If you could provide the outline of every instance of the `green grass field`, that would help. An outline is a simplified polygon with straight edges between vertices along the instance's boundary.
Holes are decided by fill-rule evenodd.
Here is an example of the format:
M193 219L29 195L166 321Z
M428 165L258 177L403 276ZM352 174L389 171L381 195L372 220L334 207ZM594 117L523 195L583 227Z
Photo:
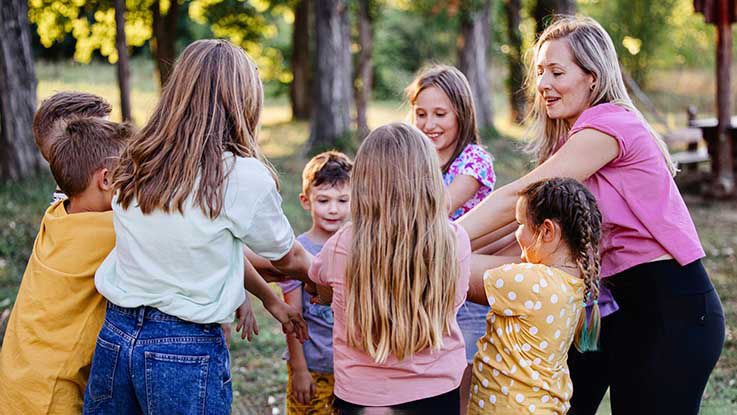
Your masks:
M703 414L736 414L737 410L737 261L735 250L737 242L737 211L732 203L707 203L694 196L686 199L708 255L704 262L721 296L727 319L727 337L724 350L705 392L702 408ZM20 183L0 185L0 322L11 307L44 210L48 205L54 185L50 175L46 173ZM234 383L234 410L250 408L251 413L271 413L273 407L282 411L287 370L280 357L286 343L279 327L255 300L260 335L250 343L236 338L231 346ZM290 122L290 112L286 100L267 98L260 138L262 146L279 171L285 211L297 233L305 231L310 224L308 215L299 206L297 196L301 187L300 174L305 161L303 149L309 130L307 122ZM41 100L57 91L70 89L83 90L104 96L114 105L113 119L120 119L114 67L98 63L88 64L37 64L38 96ZM485 142L494 156L499 185L507 183L526 171L529 166L519 149L523 129L510 125L506 119L504 95L495 97L497 112L497 128L502 136ZM667 81L661 80L656 84L664 86L652 93L659 108L663 108L670 126L684 125L684 109L687 103L697 103L702 113L714 99L702 96L704 89L680 87L676 97L668 94ZM149 62L137 61L133 65L132 94L135 121L140 127L157 101L158 92ZM407 108L398 102L381 102L370 105L369 121L372 126L406 119ZM679 74L689 78L689 84L706 85L711 72ZM609 414L607 405L602 405L599 414ZM495 88L501 88L501 81L495 78ZM3 329L0 323L0 337Z

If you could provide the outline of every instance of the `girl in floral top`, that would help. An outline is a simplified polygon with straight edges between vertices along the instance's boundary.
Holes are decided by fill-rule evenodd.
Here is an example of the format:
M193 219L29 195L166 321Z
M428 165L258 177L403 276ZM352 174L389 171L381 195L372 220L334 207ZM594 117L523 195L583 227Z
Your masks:
M476 122L474 104L469 84L466 78L457 68L443 65L434 65L423 70L405 91L412 110L412 119L416 127L428 137L436 148L442 168L444 182L450 197L449 218L455 221L483 200L493 189L495 179L491 155L481 146ZM461 411L465 414L470 388L471 364L477 349L476 343L485 332L485 317L489 310L487 306L466 302L459 310L457 320L463 334L466 346L466 358L469 365L465 372L461 386Z

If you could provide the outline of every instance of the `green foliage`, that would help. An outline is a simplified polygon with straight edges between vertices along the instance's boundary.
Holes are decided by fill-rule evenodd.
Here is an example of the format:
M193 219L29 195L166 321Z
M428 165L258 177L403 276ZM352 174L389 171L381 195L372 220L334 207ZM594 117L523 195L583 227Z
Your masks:
M683 65L700 67L714 62L714 30L703 22L703 16L694 13L691 0L662 0L654 2L647 0L579 0L579 11L596 19L607 29L616 47L621 64L641 86L647 81L647 73L652 70Z

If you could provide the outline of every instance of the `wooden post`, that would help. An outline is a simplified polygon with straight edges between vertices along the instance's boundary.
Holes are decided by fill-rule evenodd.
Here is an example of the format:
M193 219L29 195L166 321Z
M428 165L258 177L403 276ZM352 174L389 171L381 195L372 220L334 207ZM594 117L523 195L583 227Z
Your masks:
M718 150L719 168L713 190L716 197L726 197L732 195L735 187L732 154L732 143L727 130L730 123L731 111L730 90L731 78L730 69L731 63L732 33L730 19L729 0L719 0L719 9L717 25L717 67L716 71L717 83Z

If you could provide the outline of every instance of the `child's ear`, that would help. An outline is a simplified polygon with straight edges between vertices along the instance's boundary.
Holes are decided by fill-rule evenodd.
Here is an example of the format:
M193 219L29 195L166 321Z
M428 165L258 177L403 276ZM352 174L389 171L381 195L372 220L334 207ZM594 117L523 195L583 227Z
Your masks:
M303 208L304 209L310 211L311 207L310 201L308 197L305 193L300 193L299 195L299 199L300 203Z
M97 177L98 185L99 189L103 191L109 191L112 187L112 173L107 168L103 168L94 173Z
M540 228L540 232L542 236L542 240L547 243L554 241L557 238L559 238L560 230L558 224L553 221L549 219L545 219L542 224Z

